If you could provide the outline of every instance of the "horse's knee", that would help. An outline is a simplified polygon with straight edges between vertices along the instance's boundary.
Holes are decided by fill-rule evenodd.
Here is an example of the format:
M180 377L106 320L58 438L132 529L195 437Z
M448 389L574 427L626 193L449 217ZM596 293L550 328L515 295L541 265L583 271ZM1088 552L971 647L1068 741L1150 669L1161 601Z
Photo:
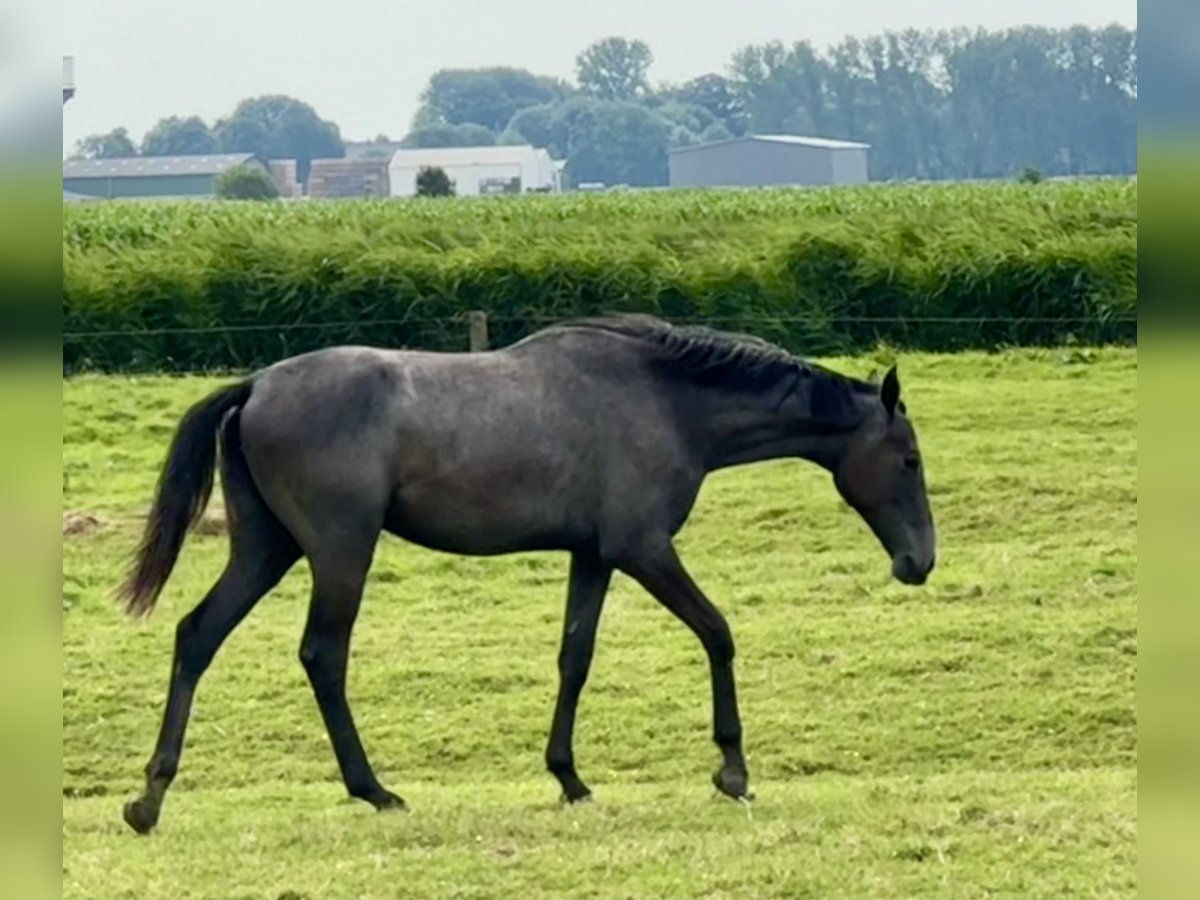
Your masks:
M718 666L728 666L734 661L736 649L732 634L727 624L723 622L715 628L708 637L706 648L712 664Z
M299 652L299 659L309 678L311 684L318 690L330 687L336 688L341 680L340 672L344 672L344 663L339 643L336 638L318 633L307 633L302 641Z
M591 659L591 653L565 652L559 655L558 668L562 689L569 695L577 696L582 690L587 680Z
M320 673L324 667L323 661L326 655L323 651L320 639L307 634L301 643L298 654L299 661L306 672L310 677L314 677Z

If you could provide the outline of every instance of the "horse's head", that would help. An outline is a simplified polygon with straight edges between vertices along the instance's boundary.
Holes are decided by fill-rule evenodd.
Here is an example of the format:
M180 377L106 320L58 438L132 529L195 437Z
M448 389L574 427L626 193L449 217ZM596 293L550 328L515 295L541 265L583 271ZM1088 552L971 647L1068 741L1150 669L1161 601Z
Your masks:
M900 400L900 387L896 369L892 366L880 385L878 408L851 435L834 471L835 484L842 496L864 519L892 558L892 574L902 583L919 585L925 582L935 563L936 532L927 497L923 466L915 431Z

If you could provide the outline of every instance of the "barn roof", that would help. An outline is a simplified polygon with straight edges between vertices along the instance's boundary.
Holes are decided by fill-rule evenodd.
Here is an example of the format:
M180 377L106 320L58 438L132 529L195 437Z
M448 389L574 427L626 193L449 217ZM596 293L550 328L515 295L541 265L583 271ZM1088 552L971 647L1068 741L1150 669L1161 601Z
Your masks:
M87 160L71 159L63 161L63 178L172 176L181 175L218 175L227 170L256 158L253 153L231 153L202 155L138 157Z
M865 143L818 137L784 134L755 134L702 144L676 148L668 151L672 154L692 152L720 145L745 142L760 142L786 144L811 148L832 150L869 149L870 145Z
M387 162L395 152L403 147L401 141L344 141L345 159L351 160L362 159L381 159Z
M520 164L527 160L531 154L542 153L547 151L527 145L510 145L459 147L414 148L397 150L392 157L390 166L400 168L425 165L429 166L500 165Z

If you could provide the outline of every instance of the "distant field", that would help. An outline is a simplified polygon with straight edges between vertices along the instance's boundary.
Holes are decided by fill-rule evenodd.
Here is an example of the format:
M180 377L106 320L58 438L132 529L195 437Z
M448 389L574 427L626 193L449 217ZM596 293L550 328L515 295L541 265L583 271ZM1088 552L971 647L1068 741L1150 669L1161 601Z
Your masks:
M493 339L505 344L556 318L601 312L638 311L747 331L807 353L870 349L879 341L925 350L986 349L1020 344L1136 342L1137 270L1137 186L1134 180L1099 179L1052 183L896 184L827 189L657 191L582 195L337 202L249 203L78 204L63 210L64 367L69 371L174 371L248 366L330 343L370 342L435 349L466 349L465 312L476 308L490 314Z
M325 734L296 656L309 584L301 566L234 633L202 684L179 778L154 836L138 839L120 820L121 803L136 791L159 723L174 625L216 577L226 553L222 536L193 535L156 613L145 626L128 623L106 597L133 543L170 435L183 410L218 382L205 378L83 376L63 381L63 501L78 533L63 538L63 897L624 897L1123 898L1136 896L1137 436L1136 349L902 356L905 397L921 433L940 536L939 569L923 590L891 583L882 551L818 470L800 462L749 467L712 477L681 540L684 558L732 623L752 785L759 797L750 809L712 796L708 672L698 642L627 579L618 577L601 628L593 676L581 703L576 749L580 771L597 792L592 805L563 809L541 759L553 702L566 559L552 554L469 561L383 541L357 629L349 687L364 739L385 783L409 800L410 812L383 817L345 797ZM860 357L834 364L864 375L874 362Z

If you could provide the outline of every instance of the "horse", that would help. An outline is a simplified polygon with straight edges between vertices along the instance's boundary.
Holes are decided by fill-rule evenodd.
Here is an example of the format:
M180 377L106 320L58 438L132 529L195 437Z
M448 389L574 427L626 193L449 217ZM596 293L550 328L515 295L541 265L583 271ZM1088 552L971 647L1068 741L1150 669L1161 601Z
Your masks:
M597 626L613 571L625 572L696 634L708 656L713 700L713 738L723 758L712 782L724 796L750 798L733 668L735 644L726 620L688 573L673 544L709 472L776 458L802 458L828 470L841 497L862 517L891 559L891 574L903 584L923 585L934 566L936 537L916 433L902 401L895 366L876 384L836 373L760 339L636 315L564 320L498 350L464 354L342 345L297 355L269 365L199 401L181 418L165 460L139 547L117 595L133 618L151 612L188 535L206 508L219 462L228 526L229 560L212 588L177 625L169 690L142 795L124 805L123 818L139 834L153 830L178 765L195 688L224 639L303 555L312 567L312 593L299 653L349 794L382 810L404 808L404 800L380 784L365 754L345 691L349 641L378 539L383 531L430 549L473 557L548 550L570 554L566 607L558 659L559 684L544 761L568 804L589 799L592 793L575 769L572 739L578 701L588 675Z

